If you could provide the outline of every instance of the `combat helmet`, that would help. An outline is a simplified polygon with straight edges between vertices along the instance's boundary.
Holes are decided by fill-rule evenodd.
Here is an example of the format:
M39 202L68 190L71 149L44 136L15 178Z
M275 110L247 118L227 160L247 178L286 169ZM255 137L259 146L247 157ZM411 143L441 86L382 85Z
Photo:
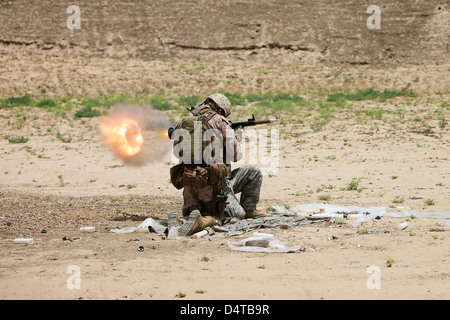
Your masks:
M209 99L216 103L219 108L223 110L225 118L226 117L228 117L230 115L231 111L231 104L229 100L224 94L219 93L215 93L207 97Z

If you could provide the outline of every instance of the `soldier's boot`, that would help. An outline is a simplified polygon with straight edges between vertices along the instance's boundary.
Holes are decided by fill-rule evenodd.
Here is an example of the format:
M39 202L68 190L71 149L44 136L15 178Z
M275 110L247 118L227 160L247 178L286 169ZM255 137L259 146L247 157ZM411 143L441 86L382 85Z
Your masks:
M187 222L182 225L178 231L178 236L189 236L194 234L203 230L207 227L212 227L217 224L217 220L213 217L209 216L202 217L200 211L194 209L191 213Z
M246 210L245 213L246 211L245 217L246 219L251 218L255 218L264 217L268 215L264 212L257 210Z
M170 211L168 214L168 229L171 229L173 227L177 227L181 225L180 221L177 215L176 211Z

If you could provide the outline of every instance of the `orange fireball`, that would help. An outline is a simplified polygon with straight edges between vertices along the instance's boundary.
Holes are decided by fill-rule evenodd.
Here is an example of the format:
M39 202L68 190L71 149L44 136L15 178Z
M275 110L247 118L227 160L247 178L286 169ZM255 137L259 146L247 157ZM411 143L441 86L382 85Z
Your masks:
M144 141L139 124L136 120L129 118L118 118L103 117L100 122L100 125L102 133L105 138L106 142L118 156L124 159L127 159L139 153L141 150Z

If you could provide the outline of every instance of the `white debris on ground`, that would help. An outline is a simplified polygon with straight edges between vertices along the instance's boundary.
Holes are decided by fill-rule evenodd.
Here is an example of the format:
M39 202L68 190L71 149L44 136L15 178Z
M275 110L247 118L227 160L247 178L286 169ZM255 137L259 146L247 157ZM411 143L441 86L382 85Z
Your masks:
M402 206L396 208L386 207L372 207L342 206L319 203L312 203L298 205L289 209L282 205L273 205L267 216L251 219L230 219L221 226L206 229L190 237L195 238L200 238L207 235L210 239L214 237L232 237L242 235L249 232L266 228L291 227L329 220L348 219L354 220L352 226L357 227L363 223L382 216L397 217L436 218L438 224L444 226L450 226L450 212L421 212ZM236 251L259 252L293 252L301 250L301 246L288 247L274 239L272 234L255 233L254 236L238 242L228 242L228 247ZM178 239L178 227L173 227L169 229L165 221L157 222L152 218L148 218L138 226L113 229L109 232L118 233L147 232L153 232L171 239ZM408 225L402 224L397 228L402 231Z
M227 245L231 250L238 251L251 252L274 253L290 253L297 252L301 250L301 246L297 245L290 247L288 247L283 243L275 239L273 234L261 233L255 232L251 237L235 242L228 241Z
M395 208L387 207L369 207L347 206L341 206L329 204L315 203L298 205L291 209L287 209L284 205L278 206L272 206L276 213L289 214L294 214L298 216L303 216L308 219L355 219L353 226L358 226L377 217L387 216L392 217L409 217L413 216L417 218L432 218L439 219L440 224L446 224L445 219L450 219L450 212L430 212L411 210L409 207L401 206Z

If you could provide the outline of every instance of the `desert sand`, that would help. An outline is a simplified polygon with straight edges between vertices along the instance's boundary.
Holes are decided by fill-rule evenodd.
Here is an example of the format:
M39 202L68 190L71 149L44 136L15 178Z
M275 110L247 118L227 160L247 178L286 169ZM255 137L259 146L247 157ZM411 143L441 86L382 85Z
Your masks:
M90 300L109 299L242 300L357 299L449 299L450 272L449 268L450 226L439 224L437 218L382 216L355 227L353 218L320 220L307 225L257 230L272 234L287 245L301 245L301 250L291 253L261 253L232 251L226 243L251 237L252 232L230 238L209 235L201 238L170 239L149 231L120 234L108 232L113 228L137 227L146 217L165 222L170 209L181 213L182 193L169 183L169 169L173 165L169 140L159 139L155 157L138 165L129 164L116 156L104 142L99 129L100 117L75 119L71 109L63 116L35 107L0 108L0 299L81 299ZM236 92L275 91L297 93L310 100L325 92L372 88L410 88L419 95L413 98L399 97L381 102L365 101L354 103L354 107L380 107L385 111L381 119L365 119L338 113L318 132L311 128L312 116L296 123L285 118L277 124L261 128L279 130L279 160L275 170L262 168L265 174L258 209L265 211L279 204L291 208L301 204L319 203L367 208L385 206L398 213L406 208L422 213L440 213L450 219L450 189L449 80L448 57L442 56L441 63L423 62L395 64L324 62L318 51L292 53L289 48L264 46L236 51L198 49L199 58L172 56L145 60L119 51L120 57L72 54L69 47L60 45L45 51L38 44L2 43L0 49L0 98L29 94L35 97L96 97L100 94L153 94L162 88L166 96L193 95L204 96L213 92ZM27 136L29 140L22 144L9 142L8 137ZM236 106L238 115L246 118L250 106ZM15 238L33 238L34 244L15 244ZM359 179L357 190L345 190L353 178ZM57 131L73 138L67 143L56 137ZM80 232L80 227L96 227L95 233ZM446 126L434 115L439 111L447 121ZM408 222L408 228L399 231L398 224ZM74 269L79 271L79 282L74 282ZM214 80L205 79L205 73L214 75Z

